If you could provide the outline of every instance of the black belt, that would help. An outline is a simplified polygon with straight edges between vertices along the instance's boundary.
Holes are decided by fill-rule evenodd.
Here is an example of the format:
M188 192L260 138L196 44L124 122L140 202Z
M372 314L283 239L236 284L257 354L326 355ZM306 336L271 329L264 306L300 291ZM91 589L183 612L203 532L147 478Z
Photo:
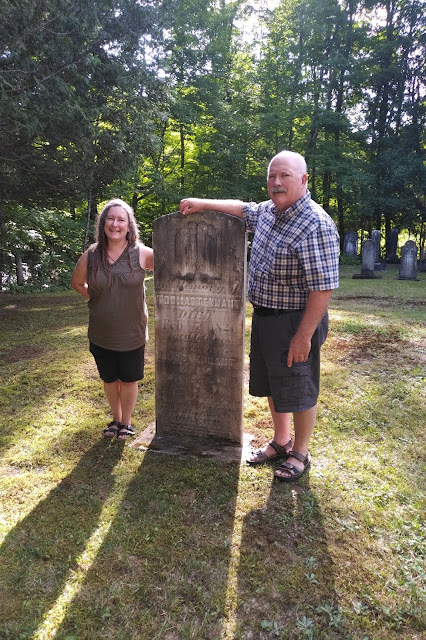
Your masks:
M278 315L286 314L287 313L291 313L293 310L280 309L255 306L254 307L254 314L261 316Z

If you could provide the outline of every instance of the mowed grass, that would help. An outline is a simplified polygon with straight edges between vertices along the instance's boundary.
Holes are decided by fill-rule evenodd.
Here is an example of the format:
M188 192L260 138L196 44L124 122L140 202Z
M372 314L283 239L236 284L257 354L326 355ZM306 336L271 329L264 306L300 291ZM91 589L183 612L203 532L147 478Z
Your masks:
M0 295L0 594L0 638L44 640L185 640L278 639L419 640L425 637L424 448L426 405L426 274L419 274L419 282L399 281L397 269L387 269L380 280L352 280L359 268L344 266L341 273L341 288L334 292L330 308L330 334L323 348L322 388L317 427L311 442L312 468L300 483L288 485L272 482L272 466L252 468L238 462L222 462L195 456L172 456L103 440L101 434L109 415L97 372L87 347L87 308L75 292L22 296ZM154 419L154 341L152 280L148 284L151 338L146 355L146 375L133 421L139 433ZM260 446L273 435L265 399L251 398L245 390L244 428ZM246 352L249 346L250 308L248 304Z

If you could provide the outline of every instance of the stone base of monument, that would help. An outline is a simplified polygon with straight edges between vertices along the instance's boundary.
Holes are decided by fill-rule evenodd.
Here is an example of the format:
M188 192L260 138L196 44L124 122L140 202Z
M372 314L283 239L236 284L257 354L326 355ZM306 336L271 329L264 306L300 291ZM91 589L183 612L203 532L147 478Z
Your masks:
M365 271L360 273L361 274L353 274L352 278L355 279L378 279L382 278L382 275L370 270L369 271Z
M374 264L374 271L378 271L385 270L386 268L386 263L376 262Z
M129 443L130 446L141 451L149 451L158 454L180 456L190 455L222 461L234 462L245 461L249 455L251 450L251 443L254 438L251 434L243 433L243 445L239 446L231 443L227 440L222 441L215 438L191 438L167 436L160 436L156 434L156 424L153 420L136 439Z

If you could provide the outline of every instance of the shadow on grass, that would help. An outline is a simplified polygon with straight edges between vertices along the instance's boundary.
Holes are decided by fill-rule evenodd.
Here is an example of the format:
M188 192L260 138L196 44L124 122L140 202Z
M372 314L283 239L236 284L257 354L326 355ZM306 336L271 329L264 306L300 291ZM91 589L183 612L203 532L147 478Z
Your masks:
M86 547L88 540L98 525L101 509L114 487L113 471L122 454L122 447L109 447L102 441L95 444L80 460L72 472L9 533L0 549L0 580L2 596L0 600L0 638L29 638L35 631L61 592L69 576L77 566L77 559ZM9 623L10 619L19 622Z
M164 639L183 640L187 638L211 640L220 637L226 606L226 595L239 472L239 462L219 463L193 457L173 457L148 450L138 471L128 487L119 511L79 593L68 610L56 639L74 638L83 639L111 638L147 640Z
M14 370L10 365L0 366L0 456L6 455L22 437L29 443L28 451L37 449L30 444L45 437L45 433L49 432L49 439L43 449L45 453L48 446L56 446L60 435L56 425L50 430L50 425L46 425L46 415L53 419L56 414L64 424L68 421L73 422L76 418L70 410L77 389L81 396L87 394L90 382L97 379L90 373L91 362L85 352L75 349L73 353L64 357L64 352L53 350L36 361L30 359L23 363L18 363ZM81 369L88 370L84 378L85 387L81 382Z
M329 552L318 499L310 488L307 474L302 482L289 484L272 481L271 490L264 508L252 511L245 517L242 532L240 561L238 573L238 605L236 615L236 629L234 638L265 638L276 637L288 639L306 637L325 638L330 639L343 637L334 633L329 621L338 626L340 622L338 599L334 585L333 563ZM322 636L320 629L326 632Z

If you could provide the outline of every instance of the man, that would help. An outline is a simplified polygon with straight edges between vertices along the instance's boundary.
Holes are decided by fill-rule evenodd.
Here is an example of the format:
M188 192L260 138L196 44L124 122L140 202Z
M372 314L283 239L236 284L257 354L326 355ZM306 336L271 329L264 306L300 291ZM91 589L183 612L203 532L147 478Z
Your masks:
M333 220L311 197L307 187L307 172L305 160L301 155L288 151L283 151L272 158L268 169L267 186L270 200L259 204L247 203L237 200L218 200L187 198L181 201L180 210L184 215L205 210L216 210L241 217L245 220L247 231L254 232L249 269L248 297L254 308L252 322L249 390L252 396L267 396L274 428L274 438L262 448L254 452L247 461L250 465L284 459L282 465L276 469L274 476L280 481L291 482L299 479L310 465L309 441L315 427L319 389L320 359L320 348L326 338L328 329L328 306L332 291L338 284L339 236ZM292 413L295 435L294 446L290 437L290 421Z

